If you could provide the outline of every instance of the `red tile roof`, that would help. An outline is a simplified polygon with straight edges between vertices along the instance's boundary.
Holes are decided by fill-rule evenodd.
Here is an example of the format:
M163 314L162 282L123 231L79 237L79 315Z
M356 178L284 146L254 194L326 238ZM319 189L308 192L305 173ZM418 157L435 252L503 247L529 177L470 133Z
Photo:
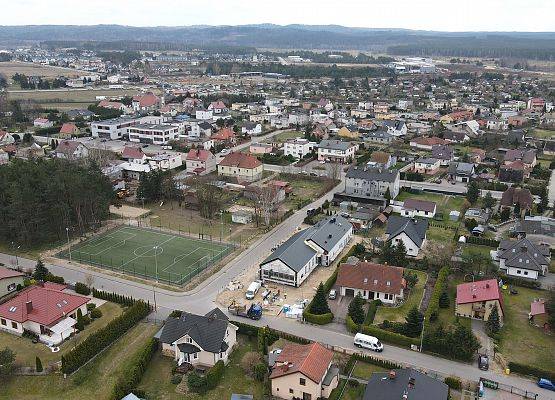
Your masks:
M289 344L285 346L278 357L269 379L272 379L295 373L301 373L314 382L320 383L324 377L333 358L333 352L327 349L319 343L306 344L308 345L294 344Z
M401 291L406 285L403 275L403 268L399 267L373 263L369 262L360 262L354 265L346 264L340 265L336 283L339 287L346 287L385 293L401 295ZM390 281L390 285L386 284Z
M191 149L188 153L186 159L192 161L206 161L212 154L211 152L203 149Z
M142 159L145 155L141 148L130 146L126 146L123 151L122 156L125 159Z
M235 138L236 136L232 130L228 128L223 128L210 138L214 140L226 141Z
M79 307L91 300L87 297L63 292L57 289L52 285L46 285L43 287L36 285L27 288L22 291L15 297L0 305L0 317L22 323L28 321L32 321L47 326L51 326L68 314L72 313ZM32 308L30 312L27 312L27 302L31 302ZM64 287L66 285L59 285Z
M76 125L73 123L64 123L61 128L59 132L59 133L64 134L72 134L78 129Z
M496 279L487 280L474 282L470 282L457 285L457 295L456 300L457 304L462 304L486 301L491 300L499 300L501 303L501 295L498 284Z
M154 106L159 103L159 98L152 93L146 93L146 94L142 96L138 95L133 98L134 101L138 102L140 107L150 107Z
M221 161L219 165L233 167L251 169L258 167L263 164L256 158L250 155L239 152L235 152L228 155Z
M20 276L24 276L24 274L23 273L18 271L0 267L0 280L3 279L15 277Z
M403 204L403 206L405 209L421 211L433 212L436 208L436 203L431 201L422 200L410 198L406 200L405 200Z

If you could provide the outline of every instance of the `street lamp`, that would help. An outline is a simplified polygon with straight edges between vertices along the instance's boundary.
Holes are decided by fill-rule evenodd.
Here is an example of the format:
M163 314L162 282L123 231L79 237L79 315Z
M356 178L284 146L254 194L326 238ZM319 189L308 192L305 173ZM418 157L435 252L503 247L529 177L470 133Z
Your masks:
M157 255L157 251L159 247L157 245L153 247L154 250L155 266L156 281L158 284L158 272Z
M17 253L21 246L20 245L16 247L14 242L12 240L11 244L13 249L14 249L14 253L16 264L16 268L18 268L18 257Z
M72 260L71 250L71 246L69 238L69 227L66 227L66 232L68 245L69 251L69 262L73 261Z
M422 328L421 335L420 346L419 351L422 352L423 342L423 338L425 322L425 317L424 315L422 322Z

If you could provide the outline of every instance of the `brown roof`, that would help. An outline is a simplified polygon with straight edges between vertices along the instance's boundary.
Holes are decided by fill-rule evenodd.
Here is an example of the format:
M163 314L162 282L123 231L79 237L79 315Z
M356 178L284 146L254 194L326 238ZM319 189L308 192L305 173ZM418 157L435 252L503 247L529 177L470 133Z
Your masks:
M192 161L207 161L207 160L212 154L211 152L203 149L191 149L188 153L186 159Z
M528 189L518 188L511 186L503 194L500 202L501 206L512 206L518 203L522 209L527 208L531 208L533 200L533 197Z
M73 123L64 123L61 128L59 132L59 133L64 134L72 134L78 129L76 125Z
M371 154L371 161L383 164L385 164L389 161L390 157L390 154L380 151L376 151Z
M125 159L142 159L145 155L141 148L129 146L125 146L123 152L122 157Z
M304 345L298 344L289 344L284 347L277 359L270 375L270 379L272 379L299 372L316 383L320 383L324 377L333 358L333 352L316 342L311 344Z
M410 199L405 200L403 206L406 209L421 211L434 212L434 211L436 207L436 203L435 202L416 199L408 198Z
M228 155L221 161L219 165L225 166L252 169L263 164L256 158L250 155L239 152L235 152Z
M377 292L393 294L401 294L401 291L406 285L403 275L403 269L404 268L368 262L360 262L354 265L348 264L340 265L336 284L341 287L346 287ZM391 283L388 286L387 282Z

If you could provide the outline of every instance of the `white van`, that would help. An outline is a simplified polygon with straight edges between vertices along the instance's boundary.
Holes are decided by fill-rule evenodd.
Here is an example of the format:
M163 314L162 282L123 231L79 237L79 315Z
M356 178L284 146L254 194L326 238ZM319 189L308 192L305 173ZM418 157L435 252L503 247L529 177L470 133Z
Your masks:
M355 346L372 350L372 351L381 352L383 351L383 345L378 338L372 336L366 335L359 333L355 334L354 342Z
M246 292L246 299L250 300L254 299L255 296L261 287L261 282L259 281L253 281L249 286Z

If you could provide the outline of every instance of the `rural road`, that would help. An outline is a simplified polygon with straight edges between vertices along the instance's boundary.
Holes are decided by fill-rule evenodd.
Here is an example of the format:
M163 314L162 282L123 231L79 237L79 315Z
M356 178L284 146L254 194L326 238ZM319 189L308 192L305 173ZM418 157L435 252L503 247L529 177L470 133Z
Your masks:
M216 306L215 301L218 294L232 279L249 266L256 265L270 253L272 246L288 238L303 221L307 209L320 206L326 199L331 199L334 193L342 190L342 183L325 196L300 210L258 240L223 268L189 292L176 292L156 288L156 301L158 308L156 318L164 319L173 309L180 309L195 313L204 313ZM533 381L513 375L509 376L489 371L480 371L477 366L453 361L393 346L386 346L385 350L376 356L445 375L456 375L464 379L477 381L481 377L490 379L528 391L539 394L537 399L546 400L555 399L555 393L538 388ZM99 289L118 292L154 303L153 286L127 280L100 272L90 270L74 265L56 265L48 264L47 266L54 274L63 276L69 282L83 281L86 275L92 275L94 279L93 285ZM251 321L255 325L267 325L275 329L330 345L340 349L355 349L351 335L281 317L264 316L261 321ZM15 266L16 260L14 255L0 254L0 261L8 266ZM36 261L17 257L17 263L24 268L33 268Z

